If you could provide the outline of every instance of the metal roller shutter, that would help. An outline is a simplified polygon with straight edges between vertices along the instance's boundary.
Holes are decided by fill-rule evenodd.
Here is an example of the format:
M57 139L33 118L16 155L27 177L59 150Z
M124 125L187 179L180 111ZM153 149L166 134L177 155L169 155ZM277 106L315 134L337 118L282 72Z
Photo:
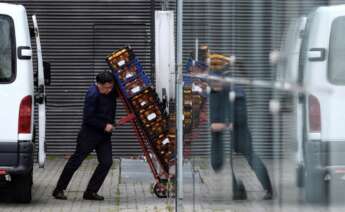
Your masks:
M34 0L30 1L6 1L12 3L19 3L25 6L29 16L36 13L38 18L44 59L51 63L52 74L52 83L47 89L48 100L47 115L47 150L49 155L59 155L70 154L74 151L76 137L81 123L83 99L87 88L93 81L96 74L108 67L104 58L114 50L129 44L132 46L140 59L145 71L151 76L151 28L152 2L147 0L127 0L123 1L93 0L84 1L74 0L53 1L47 0ZM129 124L116 129L113 135L113 155L117 157L141 154L141 151L133 131ZM124 115L125 111L122 103L118 101L117 118Z

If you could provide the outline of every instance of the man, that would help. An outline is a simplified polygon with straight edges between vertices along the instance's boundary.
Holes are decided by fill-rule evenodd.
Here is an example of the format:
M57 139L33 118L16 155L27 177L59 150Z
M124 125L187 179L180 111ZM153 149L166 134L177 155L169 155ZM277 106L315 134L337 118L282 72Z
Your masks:
M57 199L67 200L67 198L64 193L74 173L78 169L85 158L94 150L97 152L97 158L99 163L90 180L86 190L83 195L83 199L90 200L104 200L104 197L96 194L103 183L112 164L112 155L111 134L114 127L114 122L116 107L116 93L114 87L114 77L112 73L108 71L105 71L97 75L95 84L91 85L86 94L85 98L83 114L83 120L81 129L78 135L76 149L74 153L67 162L54 190L52 195Z

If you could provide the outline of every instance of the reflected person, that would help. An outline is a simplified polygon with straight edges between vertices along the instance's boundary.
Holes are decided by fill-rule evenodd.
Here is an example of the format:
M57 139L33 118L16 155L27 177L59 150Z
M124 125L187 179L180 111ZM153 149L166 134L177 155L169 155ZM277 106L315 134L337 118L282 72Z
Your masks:
M267 200L273 198L273 190L270 178L269 177L268 172L264 164L254 151L252 143L252 138L248 123L246 99L245 91L241 86L237 85L230 86L222 84L220 81L213 81L209 83L211 88L209 101L210 107L211 137L212 140L211 145L211 164L213 169L217 172L222 169L224 162L224 150L223 137L226 129L233 129L232 139L234 151L237 153L242 153L245 157L252 170L254 171L263 188L265 189L266 193L263 199ZM214 69L211 62L209 73L220 77L228 76L229 65L220 69ZM238 61L234 60L232 66L238 71L245 72L244 66ZM233 103L229 100L229 94L232 90L235 94Z

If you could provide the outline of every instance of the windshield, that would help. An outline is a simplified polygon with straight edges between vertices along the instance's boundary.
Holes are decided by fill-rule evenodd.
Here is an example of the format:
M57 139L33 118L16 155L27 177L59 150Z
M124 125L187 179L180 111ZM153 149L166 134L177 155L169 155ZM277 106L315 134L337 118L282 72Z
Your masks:
M0 83L8 83L13 81L15 76L15 53L14 32L14 27L12 19L8 16L2 15L0 15Z

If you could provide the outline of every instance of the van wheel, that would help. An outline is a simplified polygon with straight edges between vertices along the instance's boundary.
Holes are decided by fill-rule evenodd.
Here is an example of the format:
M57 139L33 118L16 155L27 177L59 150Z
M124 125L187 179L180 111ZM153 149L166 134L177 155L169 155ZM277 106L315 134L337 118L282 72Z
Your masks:
M14 198L17 202L22 203L30 203L32 198L32 192L31 194L33 181L33 176L32 169L28 174L24 175L16 176L13 177L14 189Z
M304 165L298 165L296 169L296 185L299 189L300 188L304 187L305 183L305 172Z
M305 197L307 202L312 203L326 203L328 199L327 184L327 182L325 181L321 172L317 170L307 170L306 173L305 178L306 176L305 183Z

